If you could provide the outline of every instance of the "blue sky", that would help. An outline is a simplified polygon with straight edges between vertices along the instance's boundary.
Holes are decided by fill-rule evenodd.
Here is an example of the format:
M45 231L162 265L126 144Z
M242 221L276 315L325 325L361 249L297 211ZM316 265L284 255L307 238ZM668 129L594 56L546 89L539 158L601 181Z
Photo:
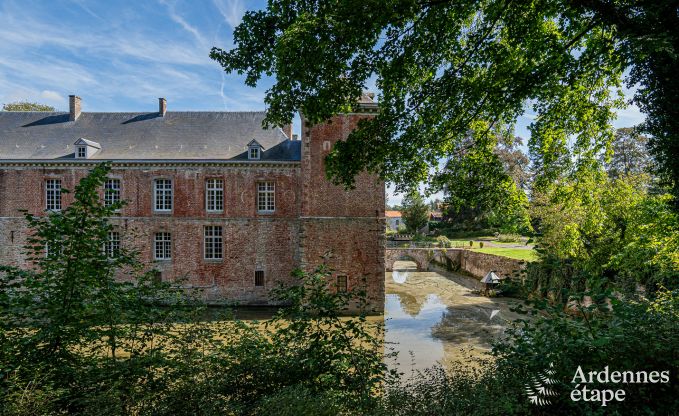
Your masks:
M257 90L244 86L242 77L223 73L220 66L208 57L211 46L229 48L232 44L232 32L247 8L261 7L264 3L239 0L88 1L84 0L17 1L1 0L0 8L0 103L24 99L49 104L61 110L68 109L68 94L77 94L83 98L83 111L154 111L157 107L157 97L167 97L170 110L243 110L262 109L264 92L272 80L266 80Z
M27 100L51 105L60 110L68 110L68 94L77 94L83 98L83 111L157 111L157 97L167 97L169 110L262 110L265 91L272 83L272 79L264 79L257 88L246 87L241 76L224 73L219 65L208 57L211 46L227 49L232 46L232 32L246 10L265 6L265 0L147 0L125 1L51 0L40 1L22 0L0 0L0 103ZM619 112L616 127L632 126L642 121L643 117L635 106ZM527 126L533 118L528 111L518 122L517 134L528 139ZM400 203L400 196L389 195L391 203Z

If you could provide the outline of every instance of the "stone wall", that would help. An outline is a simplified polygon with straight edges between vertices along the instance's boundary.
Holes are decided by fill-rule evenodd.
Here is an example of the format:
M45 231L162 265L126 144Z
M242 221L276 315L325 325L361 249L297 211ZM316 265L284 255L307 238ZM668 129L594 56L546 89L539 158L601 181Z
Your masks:
M461 269L475 277L480 278L484 277L489 271L494 270L498 276L505 278L511 277L521 270L525 269L525 262L523 261L495 255L468 250L459 250L460 266Z
M386 248L385 265L386 272L392 270L394 262L401 259L408 259L414 261L418 266L418 270L427 270L432 261L445 266L453 271L460 271L471 275L479 279L485 276L489 271L494 270L500 277L511 277L519 271L524 269L526 265L524 261L509 258L465 249L453 248L446 249L434 248Z

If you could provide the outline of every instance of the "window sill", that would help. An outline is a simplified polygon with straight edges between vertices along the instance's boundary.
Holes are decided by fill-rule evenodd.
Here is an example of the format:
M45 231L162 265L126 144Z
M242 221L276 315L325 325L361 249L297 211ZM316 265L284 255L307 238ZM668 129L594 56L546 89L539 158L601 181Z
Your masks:
M215 264L223 263L223 259L205 259L204 257L203 261L206 263L210 263Z
M276 213L276 211L259 211L258 209L257 214L260 215L272 215Z

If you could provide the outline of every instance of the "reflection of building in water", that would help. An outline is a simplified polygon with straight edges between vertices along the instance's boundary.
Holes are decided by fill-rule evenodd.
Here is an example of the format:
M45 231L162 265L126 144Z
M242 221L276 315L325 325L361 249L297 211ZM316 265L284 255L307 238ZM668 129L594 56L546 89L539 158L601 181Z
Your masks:
M386 273L386 299L385 303L386 327L386 343L397 342L396 349L399 353L399 371L407 372L412 368L421 370L440 362L444 364L459 361L474 365L482 355L490 349L492 340L502 335L508 320L517 319L519 315L508 310L511 299L495 298L491 299L474 294L471 290L479 287L479 281L464 276L451 274L442 275L436 272L421 272L412 269L417 266L412 262L397 261L394 265L396 276ZM405 282L399 283L403 274L407 270Z

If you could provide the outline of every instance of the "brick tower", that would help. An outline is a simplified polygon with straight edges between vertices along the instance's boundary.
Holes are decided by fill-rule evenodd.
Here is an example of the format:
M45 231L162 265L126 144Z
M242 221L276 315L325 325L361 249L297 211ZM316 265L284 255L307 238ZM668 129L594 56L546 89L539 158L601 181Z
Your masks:
M346 286L349 290L361 287L364 282L371 308L376 313L383 312L384 302L384 227L385 183L375 176L363 173L356 177L355 189L347 190L340 186L336 186L326 179L324 159L338 140L345 140L361 119L374 117L377 111L377 104L372 101L372 95L363 95L356 113L341 114L322 124L310 125L302 115L301 179L302 186L300 236L300 258L302 267L310 271L322 261L322 256L327 252L331 252L330 266L335 270L334 278L340 288Z

